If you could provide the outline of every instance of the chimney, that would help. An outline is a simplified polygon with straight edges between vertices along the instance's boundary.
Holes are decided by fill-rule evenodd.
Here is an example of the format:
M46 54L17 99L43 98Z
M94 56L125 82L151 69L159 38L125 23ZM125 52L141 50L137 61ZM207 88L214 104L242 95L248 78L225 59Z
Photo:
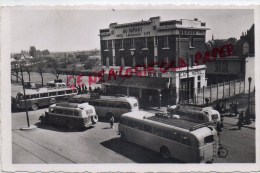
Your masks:
M198 21L198 18L194 18L194 21Z

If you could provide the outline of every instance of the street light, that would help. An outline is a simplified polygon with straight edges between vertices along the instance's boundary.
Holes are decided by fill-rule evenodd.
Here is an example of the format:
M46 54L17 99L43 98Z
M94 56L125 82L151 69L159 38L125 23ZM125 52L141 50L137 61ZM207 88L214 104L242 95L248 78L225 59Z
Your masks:
M245 118L245 122L248 124L252 123L250 121L250 95L251 83L252 79L250 76L248 79L249 85L248 100L248 106Z
M29 127L22 127L21 130L27 130L34 129L36 126L33 125L32 127L30 124L29 119L27 106L27 102L25 92L24 82L23 75L22 65L20 63L21 78L22 76L21 80L22 80L23 93L25 104L26 117L27 121L27 126Z

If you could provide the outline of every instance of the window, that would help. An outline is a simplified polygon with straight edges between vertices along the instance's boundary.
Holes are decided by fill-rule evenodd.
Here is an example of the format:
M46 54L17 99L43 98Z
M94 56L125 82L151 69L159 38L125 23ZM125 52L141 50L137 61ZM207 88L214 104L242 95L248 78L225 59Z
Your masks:
M67 89L66 94L71 94L72 92L72 90L68 90Z
M134 128L134 122L130 120L127 122L127 124L128 126Z
M204 121L202 120L204 120L204 116L202 114L198 114L197 116L198 120Z
M142 124L138 122L135 122L134 127L135 129L142 130Z
M48 93L43 93L39 95L41 96L39 97L48 97Z
M114 107L115 106L113 102L108 102L107 105L107 107Z
M121 108L121 103L119 102L115 102L114 105L115 108Z
M213 114L212 116L211 114L212 120L217 120L218 119L218 115L217 114Z
M174 141L179 142L180 142L181 138L180 134L179 134L175 132L174 135Z
M164 130L163 131L163 137L168 139L173 140L173 134L171 132Z
M213 135L211 135L204 138L204 143L207 144L205 143L210 143L214 141L214 139Z
M153 134L158 136L162 136L162 130L158 128L153 127Z
M133 37L131 40L131 48L135 48L135 42Z
M133 106L136 107L139 105L136 103L135 102Z
M79 112L78 111L74 111L74 116L79 116Z
M35 95L31 95L31 99L38 98L39 98L39 95L37 94L33 94Z
M65 91L58 91L58 95L64 95L65 93Z
M222 63L222 72L227 72L228 70L228 63L229 62L225 61L223 62Z
M26 95L26 99L30 99L30 95Z
M150 133L152 133L152 127L148 125L145 125L144 123L143 127L143 131Z
M123 39L119 40L120 42L120 49L123 49L124 45L123 47Z
M122 108L128 109L131 109L130 105L127 103L122 103L121 107L122 105Z
M106 107L107 107L107 103L105 102L101 102L100 101L99 106Z
M73 89L72 91L73 93L77 93L77 89Z
M155 45L158 45L158 37L155 37Z
M201 88L201 82L198 82L198 88Z
M63 110L61 110L57 109L56 112L58 114L63 114Z
M93 112L93 110L91 109L87 110L86 111L87 114L92 114Z
M186 136L182 136L181 141L181 143L186 145L190 145L190 141L188 137Z
M217 60L215 64L216 66L215 72L216 70L216 72L220 72L221 67L220 69L221 65L222 64L218 61Z
M194 47L194 37L191 36L189 40L190 44L190 47Z
M164 36L164 47L168 47L168 36Z
M49 94L50 96L54 96L58 93L54 92L50 92Z
M147 48L147 38L143 38L143 48Z
M99 106L99 102L95 101L93 101L92 104L94 106ZM89 104L90 104L90 103L89 102Z
M73 115L73 111L69 110L64 110L64 114L67 115L73 116L71 115Z
M201 80L201 76L197 76L197 80L200 81Z

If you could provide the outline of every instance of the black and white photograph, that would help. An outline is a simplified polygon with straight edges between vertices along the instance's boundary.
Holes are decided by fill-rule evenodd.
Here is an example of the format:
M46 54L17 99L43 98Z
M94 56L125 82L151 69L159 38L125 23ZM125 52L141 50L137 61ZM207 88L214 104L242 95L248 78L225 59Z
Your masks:
M7 104L2 94L7 94L8 106L4 110L9 112L1 116L8 116L8 126L2 124L10 134L9 150L8 162L12 165L56 165L74 167L74 164L110 164L114 165L131 164L133 172L135 166L146 164L150 165L185 166L195 165L205 166L243 164L253 164L257 168L259 144L256 131L256 83L255 68L257 71L256 58L256 11L254 7L235 8L231 6L223 8L180 8L138 8L122 6L111 6L99 8L85 7L20 7L5 8L8 44L8 57L1 58L1 64L4 60L9 70L0 76L7 75L8 82L1 80L1 85L5 86L6 90L1 90L1 107Z

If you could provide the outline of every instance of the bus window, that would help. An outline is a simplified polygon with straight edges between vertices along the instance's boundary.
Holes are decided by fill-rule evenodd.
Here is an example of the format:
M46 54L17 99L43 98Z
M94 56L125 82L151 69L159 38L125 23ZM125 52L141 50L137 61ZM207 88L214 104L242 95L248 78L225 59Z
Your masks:
M50 92L49 94L50 96L54 96L58 93L54 92Z
M26 99L30 99L30 95L26 95Z
M123 103L121 104L122 108L129 109L131 109L130 105L127 103Z
M142 124L138 122L135 122L134 127L135 129L142 130Z
M188 137L184 136L182 136L181 143L182 143L186 145L190 145L190 142Z
M35 95L31 95L31 99L38 98L39 98L39 94L33 94Z
M134 122L130 120L128 120L127 125L130 127L134 128Z
M107 103L105 102L101 102L100 101L99 106L106 107L107 105Z
M180 142L181 138L180 134L179 134L175 132L174 135L174 141L179 142Z
M153 134L154 134L158 136L162 136L162 130L158 128L153 127Z
M115 108L121 108L121 103L119 102L115 102L114 105Z
M57 109L56 108L56 113L59 114L63 114L63 110Z
M48 93L42 93L41 92L40 97L48 97Z
M72 90L73 93L77 93L77 90L75 89Z
M92 106L99 106L100 105L99 102L95 101L93 101L92 104ZM90 104L90 103L89 102L89 104Z
M79 116L79 112L78 111L74 111L74 116Z
M214 139L213 135L211 135L204 138L204 143L207 144L205 143L210 143L214 141Z
M58 91L58 95L64 95L65 93L65 91Z
M152 127L148 125L145 125L144 123L143 127L143 131L150 133L152 133Z
M204 116L201 114L197 114L198 119L202 121L204 120Z
M112 102L108 102L107 105L107 107L114 107L116 105Z
M163 137L168 139L173 140L173 134L171 132L164 130L163 131Z
M68 90L67 89L66 94L71 94L72 92L72 90Z
M64 114L67 115L73 116L71 115L73 115L73 111L69 110L64 110Z
M217 114L213 114L211 115L212 119L213 120L218 120L218 115Z
M133 106L136 107L139 105L136 103L135 102Z

